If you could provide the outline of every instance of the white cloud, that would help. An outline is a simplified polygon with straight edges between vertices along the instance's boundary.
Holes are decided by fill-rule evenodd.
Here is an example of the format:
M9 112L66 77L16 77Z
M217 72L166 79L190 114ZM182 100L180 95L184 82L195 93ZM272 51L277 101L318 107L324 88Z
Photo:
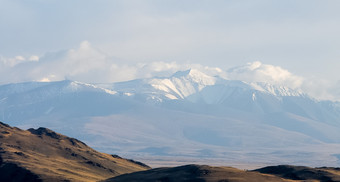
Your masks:
M304 78L300 76L296 75L292 73L287 70L280 67L266 64L257 61L241 66L232 68L227 71L227 78L233 80L241 80L247 82L265 82L273 84L286 86L295 89L299 89L313 97L322 100L335 100L340 101L340 80L338 83L334 83L328 80L317 78Z
M33 55L28 59L31 61L39 61L39 56Z
M209 67L198 64L194 64L186 63L180 64L176 62L165 62L161 61L145 63L131 64L126 64L124 61L113 58L91 46L91 45L87 40L80 43L78 48L46 54L40 57L34 55L27 59L22 56L17 56L14 58L1 58L1 62L3 65L0 74L0 83L20 82L29 81L55 81L67 79L93 83L103 83L125 81L140 78L146 78L156 76L168 76L178 71L192 68L200 70L208 74L215 75L223 75L224 72L219 68Z
M17 56L16 55L15 60L20 61L24 61L26 59L22 56Z
M293 88L299 88L302 84L304 80L302 77L297 76L282 68L278 66L276 66L265 64L260 63L262 62L256 61L258 62L249 63L246 65L233 68L232 68L227 71L227 75L229 79L242 80L242 81L251 82L267 82L272 84L276 84L283 85Z
M23 56L19 55L16 56L11 58L7 58L0 56L0 65L2 65L3 70L6 67L13 67L17 65L18 64L25 63L23 62L38 61L39 59L39 57L35 55L33 55L28 59Z
M48 78L43 78L39 80L37 81L39 82L48 82L52 81Z
M269 4L267 0L253 1L199 1L170 1L164 2L148 1L96 1L84 0L80 3L76 1L69 1L67 7L63 1L49 1L35 0L33 4L24 1L2 0L0 8L0 27L2 31L0 49L2 54L12 58L18 54L27 56L27 53L36 52L40 57L45 52L74 46L75 43L87 39L94 43L103 50L110 54L131 62L150 62L162 60L192 60L198 63L211 66L218 65L224 68L237 64L255 60L260 60L273 65L282 63L300 74L309 75L317 72L325 78L338 80L337 72L340 62L336 59L340 56L339 49L340 13L339 9L340 1L315 2L311 3L307 0L298 1L277 1ZM26 60L37 61L26 56ZM84 44L80 49L86 49L86 44ZM45 7L53 7L47 11ZM308 64L308 70L303 66Z
M22 82L29 81L44 81L42 82L57 81L67 79L90 83L106 83L124 81L141 78L146 78L156 76L168 76L178 71L186 70L191 68L199 70L209 75L214 76L218 75L224 78L249 82L267 82L273 84L284 85L296 89L300 89L317 98L322 99L340 100L340 95L339 91L340 83L336 85L321 79L306 79L296 75L283 68L259 62L250 63L224 71L217 67L210 67L199 64L171 62L165 62L161 61L135 64L128 64L122 60L113 58L91 46L88 41L83 41L78 48L52 53L48 53L40 57L34 55L27 59L22 56L17 56L13 58L8 58L0 57L0 83Z
M154 62L143 64L138 64L137 67L137 72L136 76L138 77L145 78L155 76L168 76L178 71L182 71L190 69L194 69L199 70L209 75L215 76L217 75L223 77L225 77L225 72L221 69L217 67L210 67L199 64L184 63L180 64L176 62L165 62L159 61L161 62Z
M26 60L25 59L23 56L17 55L19 56L15 56L14 58L8 58L0 57L0 63L4 65L2 66L7 66L11 67L15 66L15 65L20 63Z
M328 80L323 79L319 79L313 78L315 79L305 79L305 80L301 86L301 89L313 97L322 100L331 100L340 101L340 81L339 81L336 83L332 82Z

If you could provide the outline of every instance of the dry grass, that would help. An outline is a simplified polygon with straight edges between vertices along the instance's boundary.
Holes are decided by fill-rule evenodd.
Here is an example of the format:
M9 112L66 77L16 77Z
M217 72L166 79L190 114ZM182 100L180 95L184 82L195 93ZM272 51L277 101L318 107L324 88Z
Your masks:
M340 181L340 168L331 168L327 167L319 168L313 168L301 166L271 166L252 171L245 171L230 167L213 167L205 165L189 165L169 168L159 168L151 169L147 166L125 159L107 154L98 152L89 147L82 142L65 136L44 128L40 128L36 130L32 129L26 131L13 127L7 125L0 122L0 181L3 180L2 176L11 173L12 177L23 176L18 181L35 181L39 178L45 181L82 181L80 182L105 180L108 181L136 181L140 182L159 181L197 181L218 182L227 181L231 182L266 181L319 181ZM17 164L7 166L4 164Z
M204 182L202 181L209 182L257 182L270 181L285 182L292 181L290 180L281 178L273 175L263 174L256 172L249 171L245 171L230 167L214 167L203 165L188 165L184 166L170 168L159 168L153 169L146 171L137 172L129 174L122 175L114 178L108 179L107 182L122 182L126 181L133 182L152 182L156 181L160 182L191 181Z
M108 154L101 153L96 151L79 141L54 132L48 129L42 128L35 130L31 129L26 131L0 123L0 147L1 157L4 163L14 163L36 174L42 179L48 181L59 181L63 180L78 181L98 181L122 174L149 169L148 167L137 164L122 158L114 157Z

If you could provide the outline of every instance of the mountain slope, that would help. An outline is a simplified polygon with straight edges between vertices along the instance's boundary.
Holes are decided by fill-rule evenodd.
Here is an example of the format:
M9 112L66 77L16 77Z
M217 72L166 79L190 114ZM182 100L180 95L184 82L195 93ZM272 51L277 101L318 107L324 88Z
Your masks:
M144 171L121 175L113 178L107 179L106 182L118 182L122 181L139 182L170 182L175 181L181 182L194 181L217 182L227 181L230 182L258 182L273 181L277 182L282 181L310 181L331 182L340 181L340 173L338 168L315 168L300 166L289 166L285 165L275 166L270 166L251 171L245 171L230 167L213 167L205 165L187 165L183 166L168 168L157 168Z
M292 113L310 119L325 122L334 125L340 126L338 120L340 117L340 108L328 101L318 101L310 97L306 94L299 90L295 90L281 85L273 85L268 83L258 82L248 83L237 80L229 80L216 76L210 76L197 70L192 69L184 71L180 71L169 77L143 79L111 84L107 85L103 84L99 85L111 90L114 90L117 94L124 95L139 101L156 104L160 104L164 107L172 109L177 108L182 111L193 111L191 107L184 107L188 103L197 105L195 112L198 113L206 112L205 105L214 106L225 109L231 109L253 113L267 114L281 112ZM213 110L208 114L215 115L217 111ZM173 103L180 103L175 106L172 107Z
M240 91L250 90L270 94L278 97L285 96L307 96L300 91L293 90L283 86L277 86L264 83L248 83L236 80L227 80L217 76L211 76L194 69L189 70L176 72L176 73L169 77L157 78L153 78L116 83L109 85L102 84L101 86L103 86L121 93L129 95L141 94L149 96L147 99L157 99L158 101L183 99L193 102L198 102L203 101L209 104L215 104L220 103L233 92L237 89ZM252 100L256 99L251 95Z
M34 129L30 129L26 131L10 126L0 122L0 156L1 160L0 169L0 178L14 180L13 176L19 177L23 175L23 179L18 179L18 181L40 180L47 181L60 181L64 180L77 181L96 181L123 174L148 169L149 167L145 165L113 155L106 154L98 152L89 147L84 143L76 139L67 137L45 128Z
M315 180L324 182L339 181L340 181L340 168L323 167L321 168L314 168L302 166L281 165L277 166L270 166L255 170L253 170L264 174L270 174L278 176L286 179L299 180Z
M282 182L289 181L275 176L269 175L265 175L255 172L251 172L240 170L235 168L227 167L212 167L204 165L187 165L183 166L169 168L158 168L145 171L128 174L119 176L106 180L106 182L122 182L126 181L133 182L157 182L155 181L164 182L182 182L195 181L199 182L203 181L208 182L213 182L228 181L233 182L256 181L273 181Z

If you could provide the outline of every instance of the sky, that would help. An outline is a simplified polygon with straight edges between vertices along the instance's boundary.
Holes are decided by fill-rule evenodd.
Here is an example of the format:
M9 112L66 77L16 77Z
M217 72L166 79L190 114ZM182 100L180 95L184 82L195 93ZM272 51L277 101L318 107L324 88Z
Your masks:
M184 1L176 0L114 0L0 0L0 84L27 81L52 81L64 79L72 79L87 82L110 82L170 74L176 71L192 67L217 74L227 74L230 79L243 79L247 81L262 81L277 82L296 88L301 88L317 98L324 99L340 100L340 75L338 71L340 67L340 1L334 0L280 0L188 0Z

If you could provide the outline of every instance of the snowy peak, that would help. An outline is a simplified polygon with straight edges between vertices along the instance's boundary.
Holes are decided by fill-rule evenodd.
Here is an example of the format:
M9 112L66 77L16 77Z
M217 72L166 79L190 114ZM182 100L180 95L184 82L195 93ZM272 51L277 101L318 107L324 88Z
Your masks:
M251 83L249 84L253 89L270 94L280 97L285 96L307 96L302 91L298 90L296 90L283 86L272 85L272 84L261 82L254 82L256 83Z
M9 84L0 86L0 99L2 100L8 97L16 98L23 97L23 99L30 99L38 101L38 100L42 100L46 98L56 97L62 94L66 94L82 92L100 92L110 94L116 94L116 92L108 89L103 88L90 84L67 80L52 82L33 82L21 83Z
M138 95L138 98L144 98L145 101L162 102L165 100L186 100L195 103L201 102L211 104L224 103L232 97L244 97L249 98L253 101L257 100L256 95L260 93L269 97L277 98L277 100L281 100L281 97L292 96L307 96L300 91L294 90L283 86L260 82L252 82L248 83L240 80L227 80L217 76L211 76L195 69L191 69L183 71L179 71L169 77L144 79L114 84L112 88L119 93L128 96L134 96Z
M63 89L63 91L68 92L88 91L95 91L104 92L110 94L115 94L118 92L115 92L115 91L103 88L100 87L92 84L84 83L76 81L68 81L68 83Z
M216 78L208 75L195 69L188 69L190 70L180 71L176 72L172 77L173 78L185 79L186 80L191 81L194 83L195 83L199 84L203 86L204 85L212 85L216 83Z
M301 91L297 91L283 86L273 85L268 83L258 82L253 82L249 83L237 80L226 80L220 77L211 76L195 69L184 70L177 72L170 77L154 78L135 80L107 85L101 84L97 85L67 80L57 82L33 83L23 83L0 86L0 99L6 97L11 94L17 94L24 91L27 98L35 98L39 100L43 97L47 98L62 94L66 94L82 92L93 92L114 95L126 96L132 98L153 103L159 103L168 100L182 100L194 103L219 104L229 102L233 99L236 103L238 99L248 99L255 102L264 97L274 98L276 100L282 100L282 97L292 96L297 97L307 97Z
M240 73L244 72L253 71L257 69L259 69L263 66L264 66L261 62L257 61L255 62L249 63L246 65L230 68L231 69L227 70L227 72L232 73Z
M215 84L217 79L215 77L209 76L197 70L193 69L188 69L190 70L176 72L175 74L168 78L156 79L150 79L148 82L154 89L165 93L165 96L170 99L183 99L202 90L204 88L209 85L213 85Z

